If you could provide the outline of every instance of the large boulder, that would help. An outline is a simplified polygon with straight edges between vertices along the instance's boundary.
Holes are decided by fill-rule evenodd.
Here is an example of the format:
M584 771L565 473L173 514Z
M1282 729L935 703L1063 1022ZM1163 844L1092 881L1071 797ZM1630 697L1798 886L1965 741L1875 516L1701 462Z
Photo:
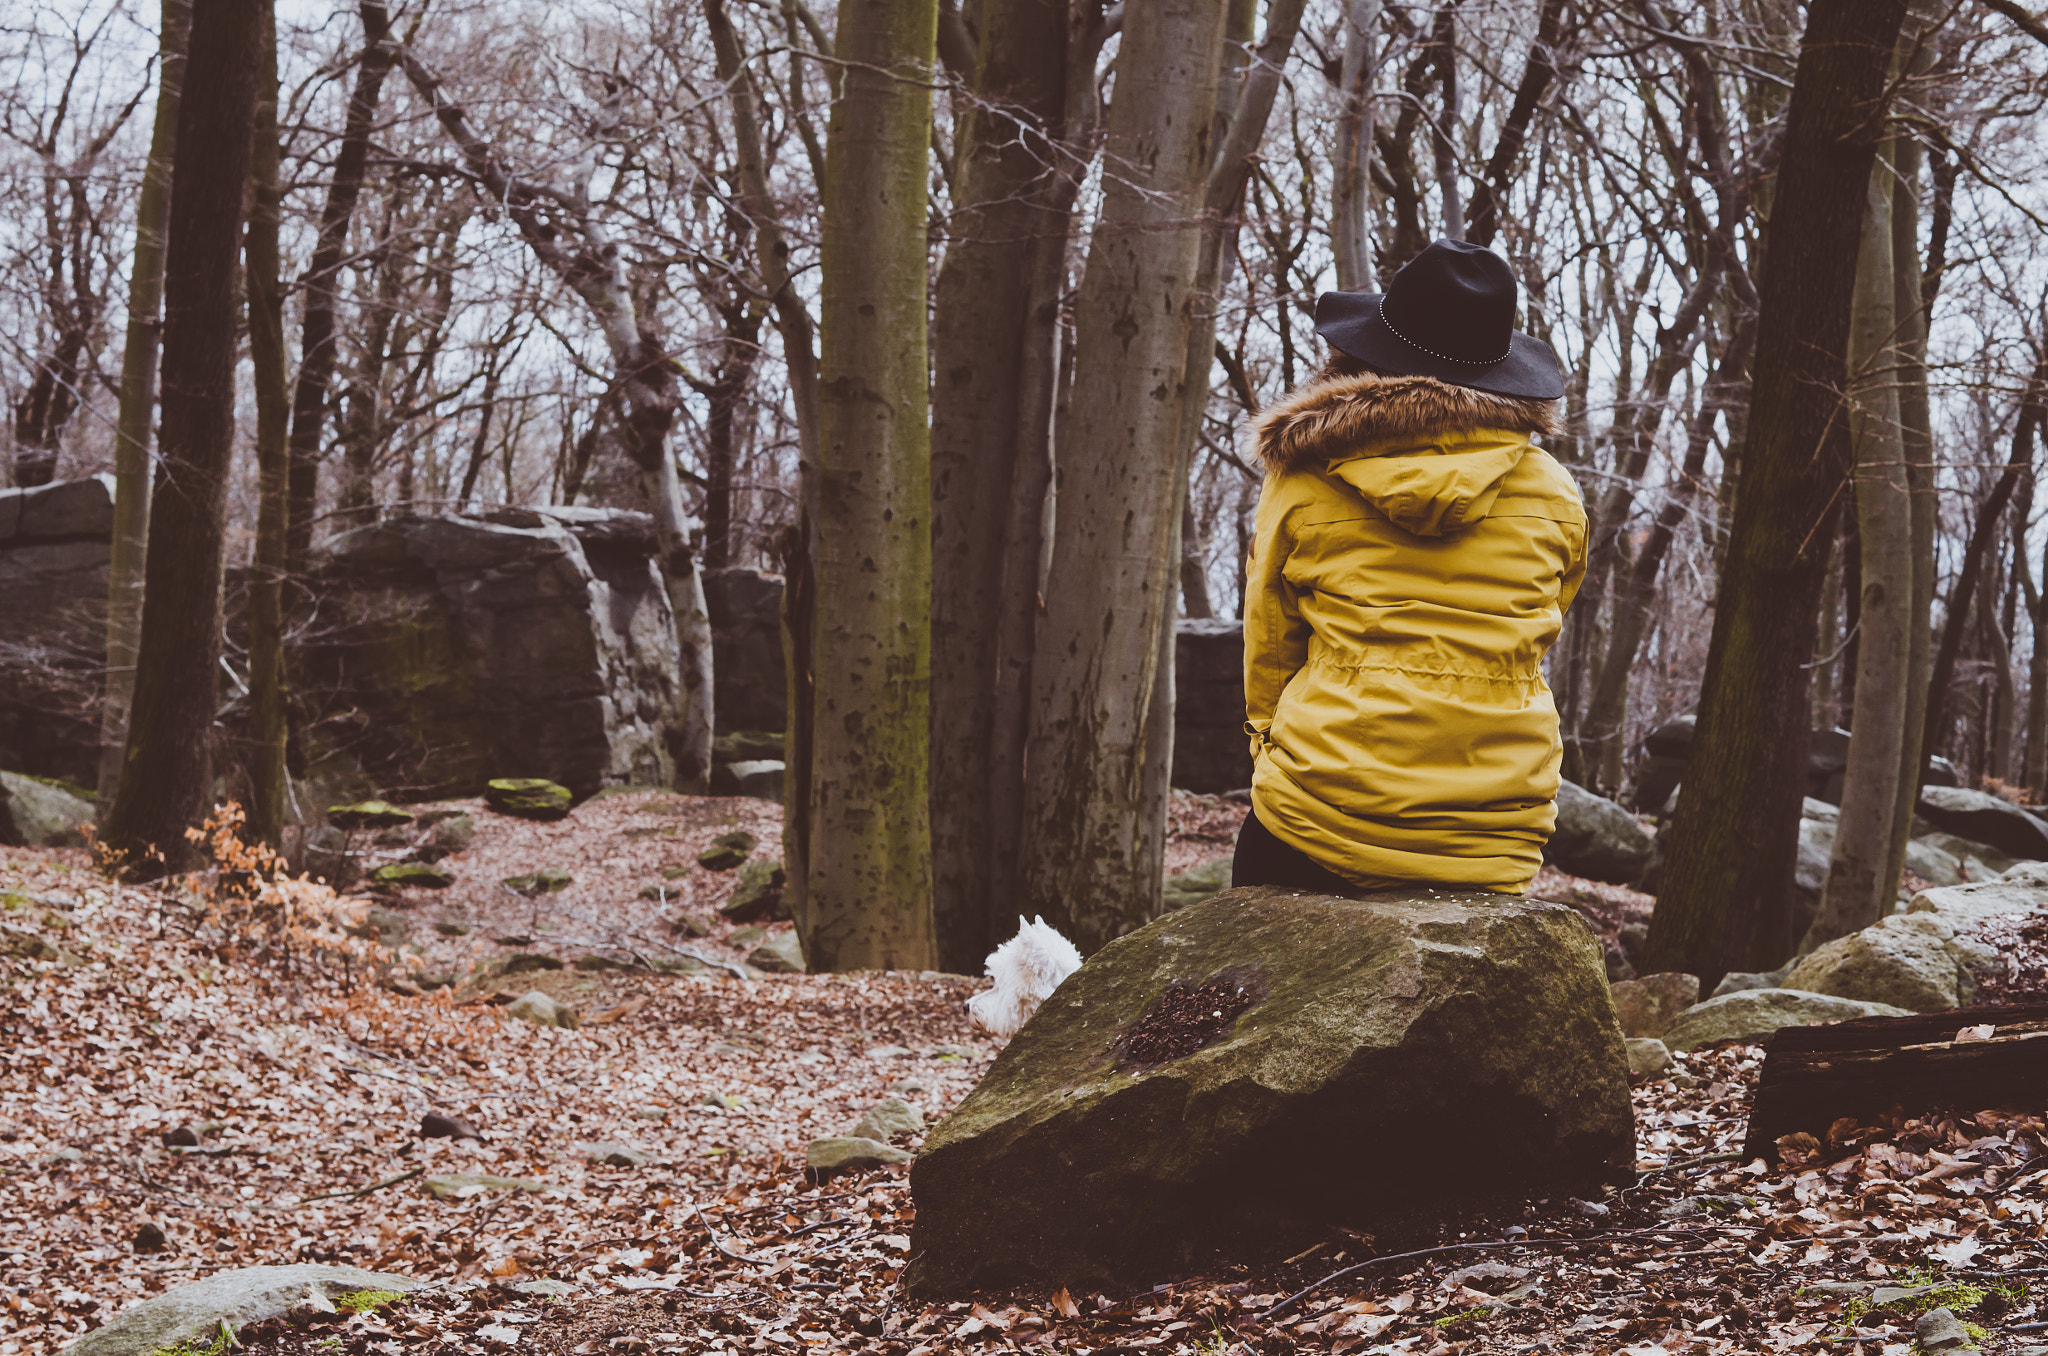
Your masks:
M1625 885L1640 879L1653 857L1654 840L1626 809L1567 780L1561 782L1556 800L1557 825L1543 853L1546 862L1569 875Z
M1763 988L1738 991L1711 998L1679 1014L1662 1037L1671 1050L1683 1052L1724 1040L1755 1041L1783 1027L1817 1024L1863 1017L1913 1015L1905 1008L1785 988Z
M1636 770L1634 808L1642 813L1664 813L1682 779L1697 725L1694 716L1686 715L1665 723L1644 738L1642 758ZM1847 760L1848 731L1837 728L1815 729L1810 736L1806 785L1807 795L1831 806L1839 804ZM1947 760L1937 757L1929 759L1925 786L1953 786L1957 776Z
M35 847L84 847L86 830L93 826L94 806L75 794L39 779L8 772L0 772L0 845Z
M1958 787L1923 787L1917 814L1940 830L1989 846L2021 860L2048 860L2048 822L2015 804L1987 793Z
M314 589L322 601L321 622L289 656L295 694L312 709L308 732L317 778L346 780L321 763L344 759L369 782L407 800L474 795L508 772L557 781L583 796L610 784L670 785L681 745L685 674L679 631L655 558L657 543L649 516L619 509L499 509L487 519L443 516L399 517L344 533L316 549Z
M1184 619L1177 623L1175 643L1175 696L1171 786L1207 794L1251 786L1252 762L1245 724L1243 624L1239 619Z
M1700 981L1697 975L1673 972L1662 972L1613 983L1611 989L1620 1025L1625 1036L1632 1038L1660 1037L1679 1013L1696 1004L1699 999Z
M1149 1282L1253 1231L1335 1216L1357 1218L1452 1191L1567 1190L1627 1172L1634 1149L1627 1063L1595 936L1574 909L1512 897L1422 889L1346 899L1255 887L1232 890L1174 912L1101 949L1051 995L960 1106L929 1134L913 1170L912 1284L942 1292L1010 1279L1113 1285Z
M1967 929L1991 920L2016 919L2048 914L2048 867L2040 863L2021 863L1995 880L1958 886L1930 889L1919 893L1905 907L1908 914L1931 913L1941 917L1958 929Z
M96 782L99 758L99 702L103 684L107 575L113 520L113 480L105 475L32 487L0 490L0 767L88 786Z
M407 1293L427 1283L412 1278L342 1265L301 1264L237 1268L189 1283L124 1309L109 1323L64 1348L62 1356L146 1356L170 1350L215 1350L224 1323L230 1331L305 1307L332 1312L336 1298L366 1292Z
M1937 830L1921 833L1917 829L1911 843L1944 852L1956 860L1969 883L1996 879L2019 864L2019 859L1990 846ZM1931 884L1948 884L1930 879ZM1909 867L1912 861L1909 848Z
M780 576L749 569L727 568L704 572L703 588L712 634L715 693L714 718L717 731L782 731L786 725L787 689L781 618L784 582ZM771 757L781 757L779 747Z
M1963 975L1951 941L1955 930L1926 914L1890 915L1878 924L1828 942L1797 962L1782 982L1785 988L1889 1005L1920 1013L1942 1011L1958 1006Z

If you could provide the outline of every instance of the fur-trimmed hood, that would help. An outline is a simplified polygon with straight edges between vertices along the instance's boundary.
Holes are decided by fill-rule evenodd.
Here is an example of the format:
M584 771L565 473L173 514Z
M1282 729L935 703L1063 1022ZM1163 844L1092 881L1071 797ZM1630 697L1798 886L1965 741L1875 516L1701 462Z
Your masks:
M1372 455L1372 445L1408 442L1434 434L1461 434L1483 429L1537 437L1555 432L1555 401L1502 395L1454 385L1428 377L1363 375L1312 380L1260 412L1250 424L1258 458L1269 471L1291 471L1347 455Z

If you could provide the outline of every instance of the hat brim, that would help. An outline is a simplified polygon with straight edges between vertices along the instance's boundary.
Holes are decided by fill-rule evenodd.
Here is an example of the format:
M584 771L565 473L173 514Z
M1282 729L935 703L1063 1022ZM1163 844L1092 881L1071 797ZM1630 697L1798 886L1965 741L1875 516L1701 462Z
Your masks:
M1382 294L1333 292L1320 295L1316 311L1316 331L1325 341L1355 359L1387 374L1424 376L1475 389L1524 398L1557 399L1565 395L1564 373L1550 346L1522 332L1513 332L1507 356L1494 363L1470 363L1444 358L1409 343L1387 325L1381 311Z

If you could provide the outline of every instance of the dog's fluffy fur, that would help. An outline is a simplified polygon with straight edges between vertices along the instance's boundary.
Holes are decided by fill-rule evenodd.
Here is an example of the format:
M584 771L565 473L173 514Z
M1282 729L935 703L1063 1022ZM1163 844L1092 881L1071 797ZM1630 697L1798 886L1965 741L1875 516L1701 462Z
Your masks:
M1418 376L1383 376L1369 374L1317 377L1264 409L1252 422L1251 431L1259 459L1269 471L1290 471L1354 451L1370 443L1444 432L1465 432L1485 428L1539 436L1555 431L1555 402L1491 393Z
M1073 944L1040 917L1028 923L1020 914L1018 934L1000 945L987 959L984 972L995 981L993 987L968 999L967 1007L971 1020L978 1026L1005 1040L1016 1033L1066 977L1082 966L1082 958Z

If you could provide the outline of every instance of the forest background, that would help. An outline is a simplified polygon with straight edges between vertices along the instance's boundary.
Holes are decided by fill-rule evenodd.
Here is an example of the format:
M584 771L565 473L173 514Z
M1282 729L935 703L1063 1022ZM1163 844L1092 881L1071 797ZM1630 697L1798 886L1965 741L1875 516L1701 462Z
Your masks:
M278 658L313 541L380 516L576 501L652 510L678 619L702 619L699 569L748 564L787 574L792 691L786 856L813 965L973 968L1013 914L1040 911L1091 949L1159 910L1175 616L1235 615L1258 480L1238 440L1246 416L1315 372L1317 292L1376 287L1436 235L1489 244L1523 280L1524 327L1556 348L1573 378L1553 451L1578 478L1593 524L1588 580L1550 662L1572 780L1625 797L1644 733L1697 710L1698 749L1668 835L1652 958L1713 981L1871 922L1894 893L1921 759L1944 754L1966 780L2038 799L2048 787L2048 672L2035 463L2048 376L2042 141L2048 26L2018 3L1526 0L1411 6L1372 0L778 3L337 5L83 0L15 7L0 31L0 374L11 412L3 461L15 486L112 471L120 482L101 829L114 848L170 850L212 799L219 662L252 694L253 753L232 773L260 834L280 834L287 701ZM1813 932L1794 936L1789 893L1809 729L1854 730L1831 883ZM224 563L251 567L250 642L223 641L219 597Z

